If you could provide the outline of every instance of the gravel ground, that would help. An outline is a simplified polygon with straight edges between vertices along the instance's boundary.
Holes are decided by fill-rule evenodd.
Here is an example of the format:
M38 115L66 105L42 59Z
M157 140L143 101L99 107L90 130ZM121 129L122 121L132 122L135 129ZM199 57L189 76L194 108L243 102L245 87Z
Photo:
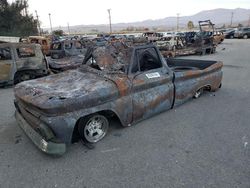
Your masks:
M172 110L160 114L128 128L122 128L116 122L106 138L96 145L95 149L89 150L80 143L73 144L68 149L66 154L58 159L46 155L39 151L26 136L18 126L14 118L13 93L12 88L0 89L0 187L9 187L13 188L26 187L63 187L67 188L74 187L161 187L179 187L202 188L213 187L228 188L232 187L250 188L250 124L249 120L250 112L250 40L227 39L219 46L216 54L201 56L190 56L184 58L195 59L223 60L224 64L223 70L224 74L222 88L217 92L204 94L197 100L192 100Z

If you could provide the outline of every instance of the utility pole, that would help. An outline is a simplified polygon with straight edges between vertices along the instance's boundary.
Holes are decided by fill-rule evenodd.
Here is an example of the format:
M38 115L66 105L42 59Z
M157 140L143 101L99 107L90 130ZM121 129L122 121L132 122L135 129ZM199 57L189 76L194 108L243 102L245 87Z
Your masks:
M249 14L248 26L249 28L250 26L250 16Z
M110 13L111 9L107 9L109 16L109 20L110 34L112 33L111 19L111 11Z
M41 31L39 18L37 12L37 10L35 10L37 20L37 24L38 28L39 36L41 36Z
M27 0L24 1L25 11L25 15L28 16L28 7Z
M51 17L51 13L49 13L49 19L50 23L51 35L52 33L52 26Z
M180 13L177 13L177 24L176 29L178 33L179 30L179 17Z
M67 23L68 31L69 36L70 34L70 30L69 23Z
M231 20L230 25L232 28L233 18L234 13L232 11L231 13Z

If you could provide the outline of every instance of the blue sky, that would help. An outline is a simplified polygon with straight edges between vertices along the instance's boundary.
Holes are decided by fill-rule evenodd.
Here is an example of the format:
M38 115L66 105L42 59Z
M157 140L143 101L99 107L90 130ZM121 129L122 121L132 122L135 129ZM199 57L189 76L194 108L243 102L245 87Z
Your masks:
M40 21L42 22L42 27L49 27L49 18L48 14L51 13L52 25L55 26L66 26L68 22L71 25L94 24L108 24L108 14L107 9L111 7L112 22L114 23L129 22L140 21L148 19L157 19L175 15L180 12L180 16L187 16L195 14L203 10L208 10L218 8L228 8L232 9L237 8L245 8L250 9L250 0L208 0L204 1L200 0L174 0L170 1L164 0L143 1L129 0L104 0L106 1L98 0L41 0L28 0L30 6L28 11L34 15L36 9L38 13Z

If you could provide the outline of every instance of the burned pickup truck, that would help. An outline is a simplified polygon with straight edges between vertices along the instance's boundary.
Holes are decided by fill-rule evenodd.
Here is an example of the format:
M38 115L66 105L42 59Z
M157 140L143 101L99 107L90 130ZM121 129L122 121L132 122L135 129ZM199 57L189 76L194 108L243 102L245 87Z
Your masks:
M25 80L28 80L48 75L48 68L46 60L42 53L40 45L36 44L13 43L2 43L0 46L0 86L11 85L12 83L16 84Z
M87 58L85 58L84 63L80 68L38 79L21 83L16 86L14 90L16 111L15 116L18 123L38 148L46 153L60 155L64 153L67 145L79 138L86 143L95 143L101 140L108 132L110 116L118 118L122 126L130 126L140 121L159 113L172 108L194 97L198 98L204 90L215 91L221 86L222 76L222 62L212 61L169 59L164 59L158 49L152 44L133 46L127 46L122 43L118 43L102 47L96 48L88 52Z

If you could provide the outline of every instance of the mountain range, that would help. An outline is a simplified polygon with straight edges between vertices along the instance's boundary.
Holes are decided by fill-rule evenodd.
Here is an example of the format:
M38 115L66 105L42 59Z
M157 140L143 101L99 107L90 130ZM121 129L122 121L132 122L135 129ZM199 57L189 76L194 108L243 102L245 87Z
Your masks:
M233 9L228 9L218 8L220 9L206 10L202 11L196 14L189 16L179 16L179 24L180 28L186 28L188 21L192 21L196 27L199 21L204 20L210 20L214 23L216 27L220 27L225 24L226 26L231 24L231 17L232 19L232 25L236 26L240 23L244 25L250 25L250 9L239 8ZM153 20L146 20L139 22L126 23L122 23L112 24L113 31L119 31L126 28L131 27L142 27L151 29L154 28L159 28L163 30L167 30L176 29L177 17L165 17L165 18ZM101 25L84 25L70 26L70 33L78 33L98 31L99 32L109 32L109 26L105 24ZM61 29L66 32L68 31L67 27L61 27L53 29ZM233 13L233 18L232 16Z

